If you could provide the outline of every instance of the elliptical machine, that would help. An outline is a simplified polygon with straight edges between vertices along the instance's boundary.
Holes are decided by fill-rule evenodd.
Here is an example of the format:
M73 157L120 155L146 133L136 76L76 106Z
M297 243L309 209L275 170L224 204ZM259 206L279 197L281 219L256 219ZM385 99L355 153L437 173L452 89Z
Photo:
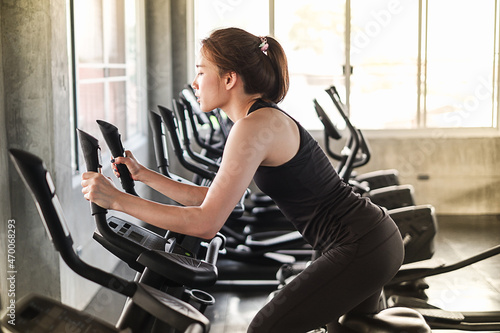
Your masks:
M218 271L215 265L219 251L225 246L225 237L219 234L211 240L205 240L168 231L163 237L141 226L111 216L109 219L104 218L96 219L97 230L94 234L94 239L115 255L137 271L136 280L168 293L186 301L194 302L202 313L208 305L212 305L215 301L211 295L198 288L205 288L213 286L216 282L218 277ZM96 156L99 151L98 140L80 130L79 136L87 167L89 171L97 171L99 167ZM122 156L123 152L119 134L115 126L100 120L99 125L114 156ZM121 181L129 192L133 186L133 181L130 177L125 165L122 165ZM203 255L205 259L200 259Z
M119 322L114 326L91 317L82 312L41 296L29 296L18 303L18 319L15 325L9 325L7 316L2 319L2 326L11 332L66 332L68 328L79 329L85 329L89 332L130 332L135 333L154 332L155 324L161 322L177 332L208 332L210 324L208 320L201 312L191 305L175 297L141 282L128 281L87 264L79 258L72 246L73 242L69 230L65 224L62 210L56 194L56 190L50 176L41 159L34 155L21 150L11 149L10 156L23 180L29 189L36 204L45 227L54 244L56 249L69 267L79 275L104 287L125 296L129 297L129 309L134 311L124 311L123 315ZM105 210L92 204L96 219L105 219ZM214 245L214 250L218 251L219 243Z

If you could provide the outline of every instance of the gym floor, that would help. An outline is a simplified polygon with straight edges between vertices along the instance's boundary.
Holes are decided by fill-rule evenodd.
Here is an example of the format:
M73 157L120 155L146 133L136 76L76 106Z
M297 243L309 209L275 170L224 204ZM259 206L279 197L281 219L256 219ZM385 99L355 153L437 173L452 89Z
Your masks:
M448 310L477 311L500 310L500 255L453 272L427 278L426 282L431 286L426 292L430 303ZM500 243L500 216L476 217L438 216L439 229L436 241L436 250L433 259L418 264L432 267L439 264L450 263L469 257ZM250 288L242 289L231 288L234 290L214 291L210 293L216 298L216 304L208 308L205 314L211 321L211 333L245 333L249 322L265 302L270 290L264 288L254 289ZM96 316L115 323L125 300L118 295L110 304L115 304L104 311L101 306L99 313L94 313ZM123 264L114 272L129 279L133 279L133 272ZM442 333L460 332L453 330L436 330ZM92 303L88 306L87 311L92 312ZM102 300L102 296L97 295L96 299Z

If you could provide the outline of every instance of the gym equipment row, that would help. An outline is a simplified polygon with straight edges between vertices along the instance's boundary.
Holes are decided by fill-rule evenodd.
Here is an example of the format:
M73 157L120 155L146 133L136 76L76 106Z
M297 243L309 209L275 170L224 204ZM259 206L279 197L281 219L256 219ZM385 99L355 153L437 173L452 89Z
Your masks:
M1 324L10 332L55 332L69 327L98 332L208 332L210 324L202 311L215 300L202 289L216 285L224 273L226 279L240 280L270 278L268 272L259 276L254 269L267 261L272 262L270 271L274 271L273 282L286 283L314 257L315 253L296 238L296 233L282 226L286 222L265 196L248 194L241 201L219 235L211 240L203 240L166 231L164 235L157 234L144 227L107 215L107 211L92 203L91 208L97 228L93 238L138 272L134 281L128 281L93 267L82 261L72 248L72 241L50 177L41 159L27 152L13 149L9 152L13 162L33 197L46 228L55 246L68 266L81 276L129 298L117 324L106 323L48 298L32 295L17 303L20 319L15 327L9 326L5 315ZM199 115L195 112L196 106L190 98L190 91L186 87L178 101L174 101L174 112L160 105L157 111L150 112L150 123L153 133L158 168L163 174L179 181L189 181L173 174L168 169L166 133L182 166L195 173L192 182L209 186L217 170L218 160L231 125L219 110ZM381 311L373 315L360 315L348 314L342 318L341 324L356 332L428 332L432 329L446 328L472 331L500 329L500 312L465 313L445 311L431 306L422 299L400 296L391 288L391 296L381 295ZM432 209L428 208L423 214L411 204L389 210L395 220L402 213L399 225L407 250L414 246L415 251L405 258L405 262L414 262L430 258L434 254L433 239L436 232ZM352 176L354 168L367 163L370 156L369 147L361 132L351 125L347 125L352 136L346 143L345 155L340 154L339 173L365 196L374 190L367 175ZM488 258L500 253L500 245L452 265L417 269L401 269L388 287L408 285L429 276L446 273ZM100 170L99 145L97 140L83 131L78 132L88 171ZM113 156L125 156L117 127L103 121L97 122ZM126 169L118 165L123 189L127 192L136 195L133 182ZM191 148L190 134L204 151L200 153ZM260 226L262 220L273 221L271 230ZM245 226L242 231L228 228L243 222ZM210 129L204 139L199 130L203 126ZM389 172L378 178L398 178ZM340 139L342 135L338 132L327 137ZM336 91L329 89L334 103ZM242 275L241 267L251 267ZM414 242L421 236L422 242Z

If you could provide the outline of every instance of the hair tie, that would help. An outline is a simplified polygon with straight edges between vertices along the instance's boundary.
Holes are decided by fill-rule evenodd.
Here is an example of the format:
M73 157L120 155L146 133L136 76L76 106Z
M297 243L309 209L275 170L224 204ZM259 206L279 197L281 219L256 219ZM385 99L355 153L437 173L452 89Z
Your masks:
M259 46L260 50L265 54L267 55L267 53L266 53L268 49L269 45L266 37L259 37L261 41L261 44Z

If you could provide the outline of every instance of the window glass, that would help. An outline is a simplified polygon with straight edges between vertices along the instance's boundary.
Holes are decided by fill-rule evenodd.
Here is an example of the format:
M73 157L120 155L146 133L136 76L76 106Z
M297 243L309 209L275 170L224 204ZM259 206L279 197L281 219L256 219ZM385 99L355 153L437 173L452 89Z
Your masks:
M274 0L274 15L271 19L274 23L274 34L283 46L288 57L290 74L290 90L282 104L283 108L309 129L322 129L314 110L311 99L318 98L325 109L334 116L335 109L323 90L334 83L348 107L351 120L357 127L365 129L410 129L431 127L496 127L498 60L495 56L496 34L496 1L471 2L464 0L423 1L419 0L358 0L354 1L336 0ZM260 36L268 33L269 1L217 0L195 0L196 34L197 42L216 27L238 26ZM350 64L350 70L345 70L346 64ZM347 13L346 4L350 6Z
M288 0L275 0L274 21L275 36L282 45L288 57L290 74L290 89L285 99L282 103L282 107L308 128L322 128L314 110L312 100L332 83L334 77L341 78L344 59L344 49L345 1L335 0L292 1ZM244 29L256 35L269 35L269 0L246 1L196 0L195 5L195 37L197 41L205 37L215 28L234 26Z
M285 0L275 0L275 35L284 48L288 58L290 75L290 88L287 96L283 102L283 108L308 129L320 129L322 126L315 112L312 100L317 98L325 109L333 108L332 102L323 98L327 95L323 91L335 81L343 82L342 66L345 62L345 1L334 0L293 1Z
M442 1L430 1L428 5L427 67L426 118L428 127L493 127L493 106L492 99L493 85L495 30L495 1L440 0Z
M358 0L351 2L351 41L350 52L353 69L350 81L350 115L352 121L357 127L371 129L408 128L417 127L417 100L418 12L418 0L401 1L375 0Z
M139 132L139 95L137 70L138 55L138 41L136 21L136 5L135 0L74 0L74 22L76 101L76 126L99 139L100 133L96 123L97 118L107 121L118 127L124 141ZM102 150L106 150L106 145L101 145Z
M241 28L250 32L256 35L265 35L269 33L269 7L268 0L255 0L251 1L235 0L195 0L195 38L197 45L196 51L199 51L199 41L209 35L211 31L218 28L233 27Z

